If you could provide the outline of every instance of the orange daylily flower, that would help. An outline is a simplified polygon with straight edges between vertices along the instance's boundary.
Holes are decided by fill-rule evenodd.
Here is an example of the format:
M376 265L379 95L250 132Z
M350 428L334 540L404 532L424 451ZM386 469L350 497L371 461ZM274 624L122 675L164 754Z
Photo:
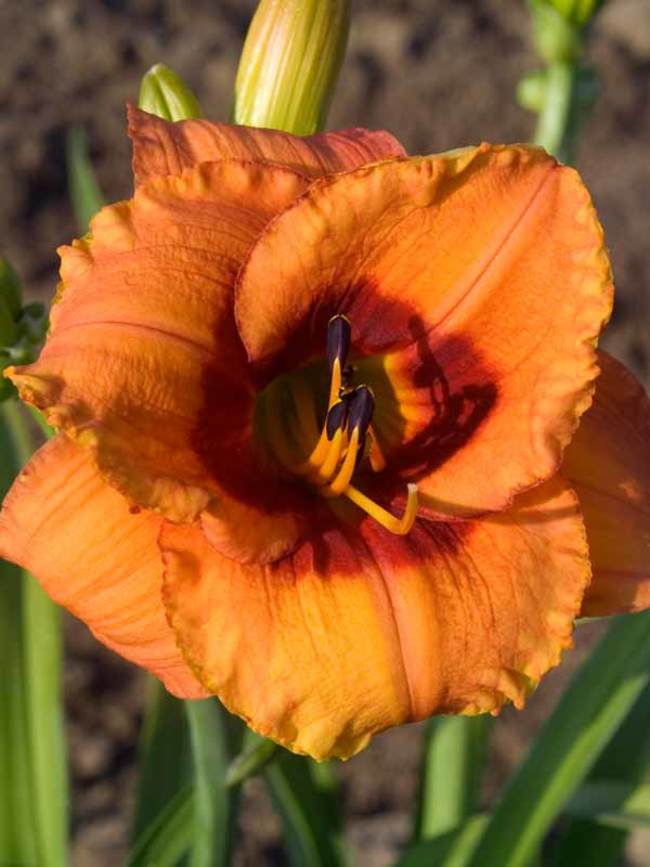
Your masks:
M432 157L408 158L390 134L353 130L300 139L282 133L194 121L171 124L133 109L129 112L137 189L132 199L105 208L93 219L91 235L62 249L61 282L47 343L37 363L9 371L23 398L41 409L60 433L34 456L8 495L0 519L0 554L31 569L54 598L87 623L101 641L158 676L176 696L215 695L263 735L317 758L354 755L378 730L438 713L494 713L508 700L518 705L569 644L576 616L645 608L650 602L650 403L629 372L593 347L612 304L611 275L600 226L579 175L532 146L479 146Z

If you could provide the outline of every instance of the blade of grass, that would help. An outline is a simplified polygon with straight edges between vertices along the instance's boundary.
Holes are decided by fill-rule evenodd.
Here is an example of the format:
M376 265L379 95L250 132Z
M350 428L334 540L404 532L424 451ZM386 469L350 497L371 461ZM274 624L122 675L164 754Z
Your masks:
M190 850L192 845L195 807L193 786L189 784L177 792L151 823L140 834L134 844L126 867L175 867Z
M229 714L215 698L197 701L186 701L185 705L189 726L194 766L194 805L193 842L190 867L225 867L230 863L239 804L239 787L228 788L226 782L227 771L234 757L240 752L243 737L244 725L239 719Z
M569 801L565 812L572 816L590 818L596 822L618 828L630 828L641 825L650 827L650 784L636 785L603 780L585 783Z
M132 832L132 841L137 841L181 790L192 781L192 760L188 722L183 702L169 694L160 681L149 677L147 703L140 737L135 809Z
M588 862L589 867L620 867L622 855L628 834L627 830L600 825L591 820L572 817L567 831L563 832L559 843L560 849L552 848L553 858L552 867L574 867L581 862L583 852L591 858Z
M535 855L552 822L594 764L604 746L620 724L648 682L650 667L650 612L617 618L603 639L575 676L556 710L549 719L513 778L496 809L469 863L474 867L497 863L501 867L525 867Z
M263 771L273 799L284 821L291 864L306 867L313 865L342 865L347 863L342 850L341 832L341 818L337 798L337 783L328 763L317 764L275 747L274 755ZM172 867L187 853L196 841L195 810L197 806L195 787L191 784L181 789L136 839L127 867ZM243 755L250 755L252 747L268 743L250 731L245 731ZM233 794L233 787L239 787L242 779L227 781L228 790L219 794L219 798ZM193 724L198 728L209 722L214 714L211 710ZM235 738L230 741L233 746L242 740L239 733L235 732ZM225 863L218 860L222 856L217 851L214 863ZM223 827L223 817L218 822L218 827Z
M650 763L650 684L640 695L630 713L608 744L592 770L588 783L607 781L634 787L648 779ZM574 864L578 853L584 853L585 861L594 867L611 867L618 864L623 854L627 838L627 832L623 826L611 827L611 821L606 828L600 816L598 822L582 818L576 818L564 827L553 849L553 855L558 867L569 867Z
M272 800L282 820L289 865L296 867L340 867L348 862L342 840L342 821L337 794L337 784L330 766L325 763L320 764L280 749L275 758L264 772Z
M488 715L477 716L439 717L428 722L425 737L419 800L413 841L436 837L461 825L467 817L477 810L480 793L480 785L489 734L494 719Z
M412 845L394 867L433 867L433 865L444 865L444 867L464 867L475 846L479 836L486 826L488 819L487 815L477 814L467 819L463 825Z
M81 233L87 233L91 217L103 206L103 197L95 176L89 159L87 137L83 129L79 127L73 127L68 132L66 142L66 160L69 190L69 194L79 229Z
M60 610L45 593L32 575L23 572L23 606L25 681L31 754L34 798L32 807L39 830L39 867L60 867L66 862L68 823L67 813L68 803L67 750L65 742L61 684L63 649Z
M0 562L1 623L0 628L1 657L6 674L3 680L3 697L0 706L0 764L5 794L0 811L0 859L1 863L37 864L41 867L59 867L66 863L67 815L67 783L61 702L61 642L58 610L30 575L8 563ZM30 457L36 442L24 408L12 399L0 404L0 494L4 495L14 477Z
M0 863L36 864L37 851L31 802L31 767L26 733L27 725L27 706L24 677L22 611L24 584L22 570L4 561L0 561L0 656L3 666L3 677L1 682L0 721L0 774L3 781L3 795L0 808ZM16 428L21 422L18 405L14 400L8 400L0 404L0 495L4 496L22 466L23 458L20 441L16 440Z
M240 785L248 778L259 774L273 759L279 747L274 742L267 739L249 729L245 732L243 741L242 750L232 761L227 771L226 778L226 786L231 787Z
M583 825L598 829L597 822L608 826L607 830L628 829L641 826L650 827L650 784L633 785L606 780L585 783L571 798L564 808L566 814L577 819L587 817L593 820ZM460 825L411 846L394 867L430 867L437 864L446 867L464 867L489 819L487 814L474 814ZM598 865L603 863L597 856L593 859L588 838L581 835L578 839L587 848L571 848L571 858L559 861L554 853L551 863L555 867L575 867L579 864Z

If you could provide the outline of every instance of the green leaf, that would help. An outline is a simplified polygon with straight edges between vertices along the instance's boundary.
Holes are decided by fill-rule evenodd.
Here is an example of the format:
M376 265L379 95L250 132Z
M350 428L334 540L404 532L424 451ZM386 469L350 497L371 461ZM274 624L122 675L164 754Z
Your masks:
M0 689L0 775L3 793L0 803L0 863L37 867L38 843L32 808L31 771L28 739L25 735L28 728L27 707L24 673L22 615L24 577L21 569L0 560L0 655L3 671ZM6 466L5 438L0 430L0 445L3 457L3 471ZM0 405L1 414L7 404Z
M229 787L241 785L246 779L261 772L274 757L278 749L277 744L249 730L245 734L243 749L241 753L235 757L228 768L226 776L226 785Z
M227 788L226 779L228 767L233 759L241 750L244 726L239 719L229 714L216 699L185 701L189 725L194 767L194 804L193 845L190 863L192 867L224 867L230 863L239 804L239 788Z
M39 831L39 867L60 867L66 860L68 824L67 809L68 802L67 753L65 740L62 701L62 666L63 650L60 611L58 607L44 592L33 576L23 572L23 610L25 677L33 784L33 812Z
M190 782L174 793L162 807L158 807L155 815L150 816L147 825L142 820L127 867L174 867L190 851L193 840L196 802L194 796L194 784ZM150 706L149 722L145 729L143 741L148 743L147 749L152 761L162 756L161 751L166 748L162 738L154 740L146 731L153 726L161 735L163 727L159 722L161 715L159 702L155 699ZM247 730L244 739L250 743L230 764L226 777L226 786L231 789L240 785L250 774L238 774L238 779L232 778L232 767L237 768L238 761L254 752L254 748L271 743ZM177 720L168 718L168 724L175 729ZM176 701L177 705L183 707L183 703ZM173 747L168 741L166 747ZM151 783L155 782L152 774Z
M641 825L650 827L650 784L642 784L635 787L633 784L603 780L586 783L573 795L566 807L566 812L571 816L591 819L595 822L618 828L631 828Z
M558 823L560 838L557 845L552 847L552 867L573 867L582 863L583 853L588 860L589 867L621 867L621 860L625 847L628 831L600 824L590 820L574 817L569 820L569 828L565 829L566 822Z
M488 715L475 716L453 716L433 718L427 725L424 744L424 760L421 767L420 794L414 836L414 840L436 837L462 825L465 819L477 810L488 736L494 719Z
M318 764L304 757L295 755L285 750L279 750L275 758L264 773L274 805L282 818L284 835L288 853L288 863L294 867L340 867L348 862L342 841L342 819L339 807L341 797L337 795L337 784L330 766L325 763Z
M77 126L68 131L66 143L66 158L69 192L76 220L81 233L87 233L91 218L99 211L103 204L103 197L97 182L89 159L87 139L85 131Z
M341 841L342 827L337 786L330 767L325 763L320 765L278 749L263 772L274 802L283 820L289 853L289 863L298 867L340 866L346 864ZM172 867L198 842L195 818L200 819L200 806L195 798L195 786L188 786L178 793L139 836L133 848L127 867ZM217 784L222 786L216 797L217 803L227 797L231 805L237 803L233 788L223 789L221 777L217 777ZM200 728L215 722L212 708L199 719L194 719L193 726ZM214 861L204 860L204 864L226 864L223 851L219 846L214 853ZM223 829L227 810L217 807L218 816L214 830ZM232 845L232 824L226 827L226 835L216 838L222 843L229 839ZM248 731L245 739L252 743L261 739ZM236 732L231 747L241 743L241 732ZM195 701L188 710L196 717L196 706L201 704ZM201 762L201 749L196 759ZM230 717L229 725L237 721ZM233 818L231 806L230 822ZM217 702L203 702L210 705Z
M192 784L178 791L147 828L143 830L136 840L127 863L127 867L175 867L189 851L192 845L194 822L194 794Z
M628 716L612 738L593 768L586 786L608 782L618 788L621 784L634 790L647 779L650 760L650 685L645 687ZM590 821L584 818L575 818L564 825L553 846L553 857L557 867L573 867L577 857L584 857L585 861L594 867L612 867L619 864L624 852L627 835L625 823L602 822L598 820ZM618 810L618 805L609 805L610 812Z
M139 745L138 776L135 812L131 840L137 840L156 820L181 789L186 789L192 779L192 760L188 722L183 701L172 696L156 678L148 678L148 697Z
M30 575L10 564L0 561L0 657L3 663L2 696L0 703L0 769L4 795L0 812L0 863L45 867L61 867L67 860L68 799L61 703L61 640L58 610ZM0 405L0 494L4 495L12 480L29 458L35 444L28 417L19 402L11 400Z
M464 867L476 844L478 838L486 826L488 819L487 815L474 815L465 821L463 825L411 846L394 867L451 867Z
M609 739L616 730L648 682L650 667L650 612L616 618L607 634L580 669L511 781L469 863L474 867L497 863L501 867L526 867L533 858L558 813L580 785Z

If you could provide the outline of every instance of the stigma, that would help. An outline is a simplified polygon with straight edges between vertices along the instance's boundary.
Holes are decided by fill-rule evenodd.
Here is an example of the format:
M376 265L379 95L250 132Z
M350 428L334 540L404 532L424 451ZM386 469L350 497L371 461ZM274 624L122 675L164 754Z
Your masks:
M354 486L352 477L365 459L376 473L385 468L386 463L372 424L375 402L373 391L365 384L351 386L352 370L346 365L351 343L351 324L345 316L337 315L329 321L327 332L327 360L330 378L328 404L324 422L317 441L306 459L292 469L302 476L325 498L346 497L391 533L404 536L412 529L418 511L418 494L416 485L408 483L405 511L401 517L394 516Z

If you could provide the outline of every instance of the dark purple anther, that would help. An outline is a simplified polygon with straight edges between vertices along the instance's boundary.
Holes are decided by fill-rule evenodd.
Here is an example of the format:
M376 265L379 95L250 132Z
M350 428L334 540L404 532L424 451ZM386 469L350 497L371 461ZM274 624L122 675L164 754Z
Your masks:
M349 400L343 399L333 405L327 414L326 423L326 431L328 440L332 440L337 430L342 430L345 426L347 421L348 415Z
M344 315L338 315L329 320L327 331L327 357L329 368L331 371L335 361L338 357L342 369L343 368L350 348L351 330L351 326L349 321Z
M359 428L359 442L363 441L369 426L372 419L375 403L372 391L367 386L363 385L355 389L350 398L348 425L351 434L355 428Z

